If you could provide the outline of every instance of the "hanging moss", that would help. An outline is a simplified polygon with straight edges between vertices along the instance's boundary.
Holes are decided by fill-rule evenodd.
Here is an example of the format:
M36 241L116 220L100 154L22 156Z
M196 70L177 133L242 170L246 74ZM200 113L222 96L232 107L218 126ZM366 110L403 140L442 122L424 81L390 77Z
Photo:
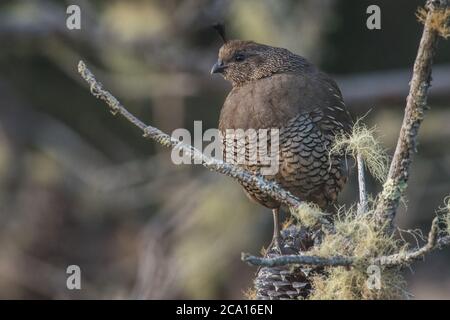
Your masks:
M312 227L318 224L320 221L326 214L321 211L317 204L311 203L302 202L297 208L290 208L291 213L298 221L300 225L307 227Z
M372 211L362 215L357 213L352 209L346 211L341 209L335 221L335 230L331 232L326 232L320 245L314 247L308 254L329 257L337 255L352 256L359 260L356 266L350 268L342 267L336 267L328 268L324 274L314 277L312 283L313 290L310 299L398 299L407 297L406 285L399 268L380 267L380 289L369 289L368 282L370 275L367 268L371 266L370 259L379 256L397 253L406 253L408 245L402 240L396 239L393 235L385 233L379 225Z
M336 136L335 142L329 153L331 155L336 154L343 155L341 154L350 155L355 159L358 154L363 158L365 165L374 178L381 182L382 182L386 179L388 167L388 161L389 159L382 145L375 136L377 130L376 127L369 129L359 119L355 123L352 130L349 134L340 134Z
M450 8L445 9L435 10L432 15L430 19L431 19L430 24L429 24L431 28L437 31L440 36L446 39L450 36ZM419 8L417 11L416 16L421 23L425 24L427 17L429 11L424 8Z

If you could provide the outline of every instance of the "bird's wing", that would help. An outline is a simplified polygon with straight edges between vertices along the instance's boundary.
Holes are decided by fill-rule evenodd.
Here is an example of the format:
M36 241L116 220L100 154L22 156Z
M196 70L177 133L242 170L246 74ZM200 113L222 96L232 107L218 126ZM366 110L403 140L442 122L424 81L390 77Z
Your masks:
M348 173L341 158L329 155L329 151L334 141L334 136L331 130L321 128L324 126L324 113L319 109L311 111L305 112L291 119L281 131L280 138L280 164L279 179L282 185L289 190L302 199L313 202L324 208L335 201L346 181Z
M322 93L321 104L319 108L323 113L324 117L320 125L323 130L329 130L329 128L334 128L334 130L341 128L346 132L350 132L353 122L352 118L344 102L341 91L333 79L323 73L319 73L315 80L315 81L319 83L319 87L323 88L327 92Z

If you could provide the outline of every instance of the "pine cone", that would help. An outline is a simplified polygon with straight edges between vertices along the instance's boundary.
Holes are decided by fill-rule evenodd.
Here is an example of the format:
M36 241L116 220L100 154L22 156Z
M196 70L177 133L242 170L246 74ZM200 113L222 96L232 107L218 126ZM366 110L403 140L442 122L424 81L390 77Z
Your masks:
M257 300L281 300L304 299L309 296L311 289L311 276L323 272L323 268L319 267L305 266L280 266L278 267L263 267L259 269L257 276L254 282ZM320 232L303 227L291 226L282 231L281 235L283 240L284 251L289 254L297 254L312 247L319 237ZM270 248L266 256L269 257L274 257L279 255L274 248Z

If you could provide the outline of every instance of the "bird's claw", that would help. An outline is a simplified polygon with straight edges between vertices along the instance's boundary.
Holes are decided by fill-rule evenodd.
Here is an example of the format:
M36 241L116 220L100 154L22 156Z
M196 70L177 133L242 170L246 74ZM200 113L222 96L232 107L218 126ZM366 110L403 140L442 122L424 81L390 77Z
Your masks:
M285 251L283 249L283 244L280 238L278 237L273 237L268 249L269 252L272 251L281 255L283 255Z

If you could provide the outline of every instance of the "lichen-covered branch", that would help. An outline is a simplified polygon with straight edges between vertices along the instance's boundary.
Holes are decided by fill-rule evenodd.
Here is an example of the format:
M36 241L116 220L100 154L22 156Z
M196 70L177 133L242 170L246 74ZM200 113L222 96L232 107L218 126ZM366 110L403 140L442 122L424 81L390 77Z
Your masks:
M432 222L432 225L428 237L427 243L423 246L415 250L404 253L400 253L387 256L380 257L374 260L374 263L382 265L390 266L399 265L408 265L414 261L423 258L427 254L436 249L440 249L446 246L450 246L450 236L439 237L439 218L435 217Z
M201 160L202 165L210 170L226 175L234 179L254 186L269 196L286 205L292 207L296 207L300 205L301 201L289 192L281 188L277 183L269 181L261 175L254 174L237 166L206 156L200 151L189 145L185 144L156 128L145 124L128 111L111 93L103 89L102 85L97 81L92 73L86 66L84 62L80 61L78 65L78 71L84 80L89 84L91 92L95 97L105 102L110 107L112 114L120 114L130 122L143 131L145 137L153 140L164 146L181 150L187 155L196 160Z
M427 96L431 81L432 64L436 49L440 32L436 27L434 17L442 11L448 10L448 0L428 0L426 5L427 13L424 23L424 27L415 62L406 105L404 117L397 144L386 182L379 198L376 210L377 216L383 221L389 221L388 226L392 226L396 211L402 196L406 188L409 176L409 171L413 155L416 151L417 141L417 137L421 123L424 117L424 113L427 108Z
M320 257L320 256L300 254L301 255L284 255L272 257L258 257L243 253L241 257L243 261L255 266L273 267L277 266L294 265L308 265L334 267L343 266L347 267L365 264L371 264L385 266L389 267L394 266L405 266L409 265L413 262L422 258L431 251L445 247L450 246L450 235L442 236L438 236L441 230L439 226L439 217L435 217L432 223L426 244L419 248L412 250L389 255L371 258L361 258L342 256Z
M246 253L242 253L241 260L251 265L257 266L272 267L288 265L295 264L304 265L327 266L350 266L355 263L355 259L351 257L338 256L328 257L323 257L307 255L284 255L268 258L252 256L252 255Z

